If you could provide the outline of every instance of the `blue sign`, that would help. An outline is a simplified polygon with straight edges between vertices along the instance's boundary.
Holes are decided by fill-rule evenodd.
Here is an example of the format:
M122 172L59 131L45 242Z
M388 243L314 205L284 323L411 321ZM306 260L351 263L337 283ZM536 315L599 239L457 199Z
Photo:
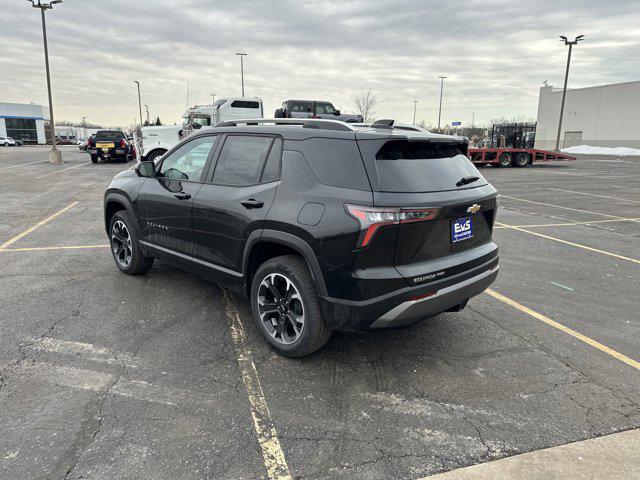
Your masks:
M452 124L452 126L459 126L461 125L461 121L453 121Z
M463 217L452 222L451 227L451 240L453 243L473 237L473 222L472 217Z

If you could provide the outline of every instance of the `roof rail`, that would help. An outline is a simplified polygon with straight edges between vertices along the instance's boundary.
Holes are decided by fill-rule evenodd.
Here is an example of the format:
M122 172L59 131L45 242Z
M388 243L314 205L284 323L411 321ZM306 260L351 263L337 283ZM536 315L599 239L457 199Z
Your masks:
M229 120L221 122L215 125L215 127L223 127L238 126L239 124L248 125L252 125L272 123L276 125L299 125L305 128L324 129L328 130L347 131L356 131L357 129L342 121L326 119L292 118L254 118L252 119L245 119Z
M393 127L395 120L393 119L379 119L381 120L377 120L370 125L370 127L375 128L393 128Z

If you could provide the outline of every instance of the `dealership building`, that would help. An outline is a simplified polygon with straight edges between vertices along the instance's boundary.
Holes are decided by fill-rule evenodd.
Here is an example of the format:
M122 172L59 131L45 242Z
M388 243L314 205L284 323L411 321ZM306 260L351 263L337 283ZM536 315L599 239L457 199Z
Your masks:
M567 90L560 140L560 148L582 145L640 148L640 81L630 82ZM536 133L535 138L535 148L544 149L554 149L556 142L562 94L562 89L551 86L540 87Z
M25 143L40 144L46 144L45 127L45 123L49 126L49 115L48 108L41 105L31 104L5 103L0 102L0 136L7 136Z

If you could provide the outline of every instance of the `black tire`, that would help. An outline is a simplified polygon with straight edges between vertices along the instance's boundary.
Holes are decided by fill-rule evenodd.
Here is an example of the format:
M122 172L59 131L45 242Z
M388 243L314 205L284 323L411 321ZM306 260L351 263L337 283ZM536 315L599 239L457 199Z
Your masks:
M289 357L304 357L320 349L330 338L332 331L327 326L323 318L314 284L305 262L297 256L288 255L274 258L267 261L260 266L253 278L250 296L253 317L258 329L273 349L282 355ZM293 287L294 298L284 302L284 311L296 313L302 312L303 323L300 331L295 333L297 337L290 343L285 343L284 334L278 341L276 331L279 327L283 331L293 331L291 327L292 323L288 314L283 315L275 309L266 311L283 320L281 325L278 320L269 320L268 313L263 313L266 319L264 323L261 317L259 301L264 301L263 306L269 304L264 292L270 292L263 281L282 279L290 281ZM288 297L289 285L287 285L282 298ZM273 334L269 333L267 324L273 329ZM277 326L272 325L274 321L278 322ZM298 300L301 304L296 306Z
M98 157L95 155L91 155L91 162L93 163L97 163L98 161Z
M512 157L510 153L506 152L505 152L500 155L500 156L498 160L498 166L502 168L506 168L511 166L512 162Z
M521 168L528 166L530 162L530 158L528 153L523 152L519 152L521 153L516 154L514 164L516 167Z
M117 267L123 272L129 275L136 275L141 274L150 269L154 261L154 257L145 257L140 247L139 242L133 221L126 210L120 210L114 214L111 220L109 230L110 249ZM119 247L122 243L127 248L130 253L129 262L124 261ZM123 231L119 224L125 225L129 241L126 243L127 237L123 235ZM118 228L118 232L114 231L114 228ZM120 241L117 237L121 238L125 241ZM124 256L126 258L126 251Z
M165 153L167 152L163 150L154 150L146 157L145 161L154 161L159 157Z

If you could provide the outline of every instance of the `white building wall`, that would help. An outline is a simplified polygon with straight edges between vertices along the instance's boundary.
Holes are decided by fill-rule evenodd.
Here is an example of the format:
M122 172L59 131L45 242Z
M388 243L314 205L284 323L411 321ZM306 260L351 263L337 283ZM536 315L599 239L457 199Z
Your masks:
M0 101L0 135L6 135L6 128L5 117L12 118L24 118L35 119L37 139L39 144L45 144L45 139L44 120L49 120L48 109L47 109L41 105L33 104L4 103Z
M3 120L5 119L0 117L0 135L1 137L5 137L7 136L5 120Z
M621 146L640 148L640 81L577 89L567 90L560 144L560 148L564 148L565 132L581 132L581 140L573 143L600 146ZM542 149L551 149L555 147L561 100L562 90L547 86L540 89L535 147ZM572 136L575 138L577 134L570 134L566 137Z

